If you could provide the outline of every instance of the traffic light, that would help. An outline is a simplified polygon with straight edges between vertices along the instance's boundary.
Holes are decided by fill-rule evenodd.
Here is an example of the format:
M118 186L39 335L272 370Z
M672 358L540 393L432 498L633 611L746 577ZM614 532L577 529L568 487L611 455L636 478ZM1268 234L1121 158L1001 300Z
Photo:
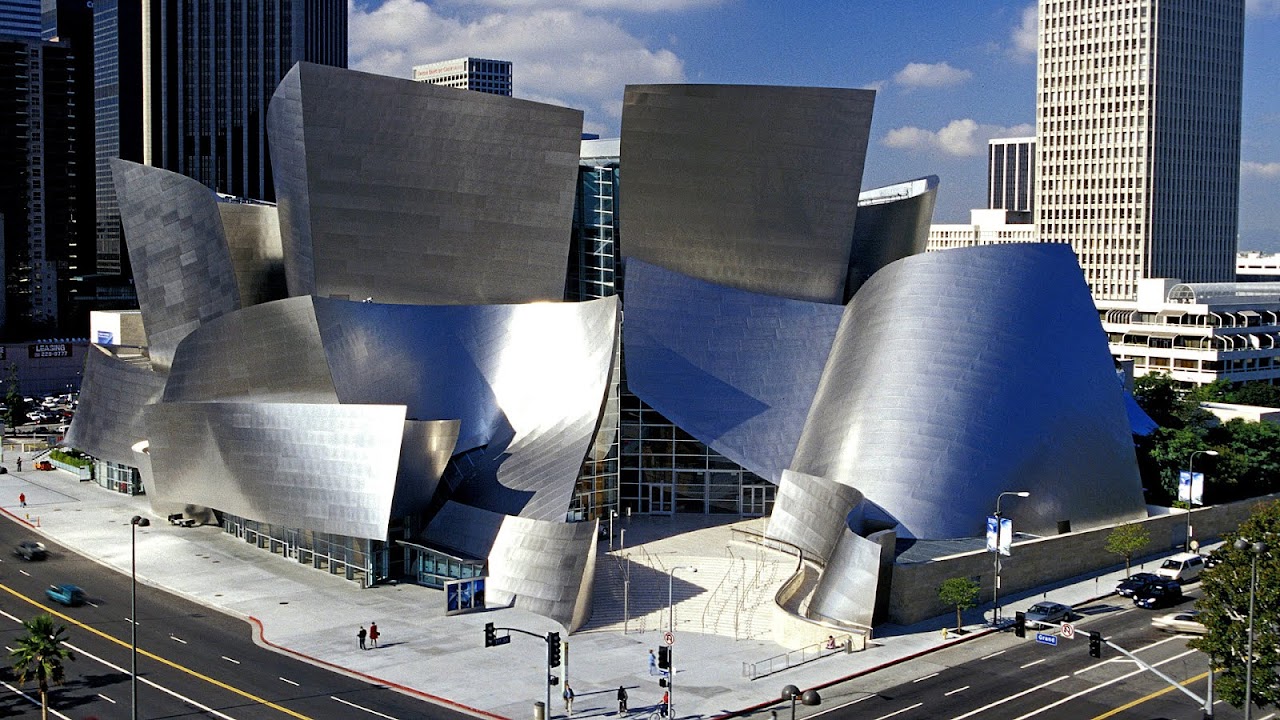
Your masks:
M1026 617L1024 612L1018 611L1020 612L1015 612L1015 624L1014 628L1016 636L1020 638L1025 637L1026 633Z
M659 685L664 688L668 687L668 682L666 677L663 677L659 679Z
M546 636L548 657L548 666L552 668L561 666L561 642L559 632L549 632Z
M1101 632L1096 631L1090 631L1089 636L1089 653L1092 658L1101 658L1102 643L1103 641Z
M484 646L487 648L495 646L497 645L495 627L494 623L490 622L484 626L485 640Z
M665 670L669 670L671 666L670 647L668 646L659 646L658 659L658 668Z

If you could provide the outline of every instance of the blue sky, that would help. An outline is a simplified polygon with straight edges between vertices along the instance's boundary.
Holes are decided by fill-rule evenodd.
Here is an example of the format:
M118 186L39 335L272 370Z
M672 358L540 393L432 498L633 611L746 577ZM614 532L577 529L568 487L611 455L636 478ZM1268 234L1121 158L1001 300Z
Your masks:
M413 65L467 55L513 60L515 96L584 110L586 131L617 136L624 85L631 83L686 82L803 85L878 89L863 187L872 187L933 173L942 178L935 222L967 222L969 208L982 207L985 189L985 147L988 137L1034 134L1035 50L1035 3L997 0L905 0L895 3L871 3L864 0L807 0L799 3L751 0L351 0L351 68L407 78ZM1280 252L1280 43L1280 0L1247 0L1240 227L1240 248Z

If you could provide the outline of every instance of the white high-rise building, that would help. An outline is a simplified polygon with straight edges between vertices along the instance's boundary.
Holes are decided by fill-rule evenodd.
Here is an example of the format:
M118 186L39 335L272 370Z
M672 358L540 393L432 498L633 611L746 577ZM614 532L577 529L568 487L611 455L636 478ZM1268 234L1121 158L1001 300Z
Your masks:
M1179 278L1186 282L1221 282L1234 280L1238 205L1244 13L1245 0L1040 0L1036 132L1038 162L1034 210L1039 240L1072 244L1095 299L1133 299L1142 278Z
M507 96L512 96L512 63L508 61L467 57L414 66L412 80L457 88Z

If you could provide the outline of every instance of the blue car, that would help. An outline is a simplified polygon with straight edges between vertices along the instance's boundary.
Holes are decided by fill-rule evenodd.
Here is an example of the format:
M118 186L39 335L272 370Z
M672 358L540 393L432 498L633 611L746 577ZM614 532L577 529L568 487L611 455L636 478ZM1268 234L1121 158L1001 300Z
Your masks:
M52 585L45 592L46 596L51 600L65 606L78 606L84 604L86 596L83 590L77 586L70 584Z

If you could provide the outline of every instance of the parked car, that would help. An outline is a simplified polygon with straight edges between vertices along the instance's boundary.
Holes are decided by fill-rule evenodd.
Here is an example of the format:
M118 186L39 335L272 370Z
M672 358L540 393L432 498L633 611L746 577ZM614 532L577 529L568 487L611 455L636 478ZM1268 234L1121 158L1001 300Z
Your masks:
M1204 560L1204 568L1209 569L1215 567L1222 562L1222 557L1219 551L1215 550L1207 555Z
M29 540L25 540L20 542L15 546L14 555L28 561L45 559L47 555L47 550L45 545L41 542Z
M1160 579L1161 578L1153 573L1145 572L1136 573L1121 581L1116 587L1115 592L1121 596L1132 598L1138 592L1145 588L1147 585Z
M1165 579L1158 582L1150 584L1139 593L1134 596L1134 603L1139 607L1150 609L1172 605L1180 602L1183 598L1181 586L1176 580Z
M1154 628L1166 631L1205 635L1208 629L1199 621L1199 611L1190 611L1171 613L1154 618L1151 623Z
M45 594L50 600L69 607L82 605L85 601L86 597L84 591L76 585L70 584L63 584L59 585L54 585L46 589Z
M1065 604L1045 601L1033 605L1025 614L1025 619L1028 625L1045 625L1064 622L1071 618L1071 608Z
M1204 567L1204 558L1197 553L1180 553L1167 558L1156 572L1159 576L1183 583L1196 581Z

